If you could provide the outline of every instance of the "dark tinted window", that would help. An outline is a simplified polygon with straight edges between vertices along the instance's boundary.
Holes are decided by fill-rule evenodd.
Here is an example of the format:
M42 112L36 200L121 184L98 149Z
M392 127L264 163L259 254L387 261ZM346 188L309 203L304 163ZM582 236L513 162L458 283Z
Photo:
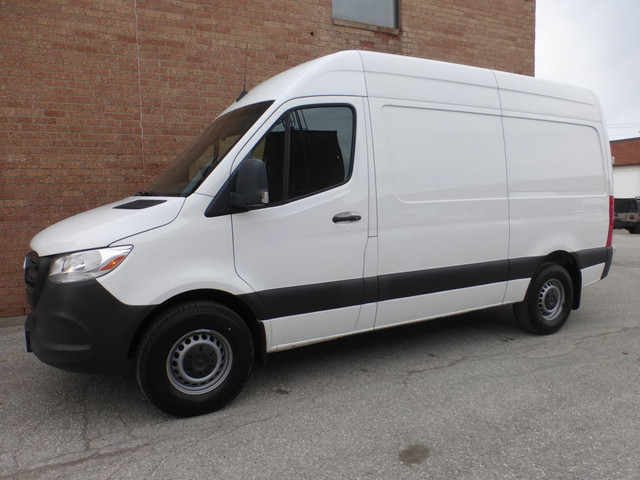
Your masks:
M310 195L339 185L347 181L351 172L353 149L354 117L353 110L347 106L323 106L301 108L287 112L260 141L248 156L261 159L266 163L270 203L278 203Z

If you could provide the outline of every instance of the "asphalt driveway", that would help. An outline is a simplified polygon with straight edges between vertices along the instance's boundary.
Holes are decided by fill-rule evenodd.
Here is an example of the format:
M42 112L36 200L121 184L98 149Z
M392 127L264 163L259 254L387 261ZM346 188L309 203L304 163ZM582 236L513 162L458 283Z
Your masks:
M187 420L167 417L145 401L133 378L73 374L47 367L25 351L22 328L14 326L0 328L0 478L31 479L359 479L639 479L640 468L640 236L617 231L614 238L618 249L609 278L585 289L581 309L574 312L565 328L553 336L539 337L520 331L507 307L363 335L270 356L266 367L257 367L239 397L223 411Z

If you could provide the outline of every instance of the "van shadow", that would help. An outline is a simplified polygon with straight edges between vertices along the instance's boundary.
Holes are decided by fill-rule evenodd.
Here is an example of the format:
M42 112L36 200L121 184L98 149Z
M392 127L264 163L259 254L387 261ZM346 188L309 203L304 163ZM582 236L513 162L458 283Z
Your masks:
M368 372L378 369L382 370L405 367L410 370L412 365L459 355L464 351L479 351L500 348L506 343L529 335L518 327L512 312L512 307L495 308L400 326L359 334L268 355L265 364L256 366L241 396L242 402L252 402L251 396L258 397L274 393L287 394L295 389L312 390L314 385L336 380L352 378L358 372ZM260 399L255 404L260 406Z
M334 356L340 353L356 355L363 351L392 351L400 355L409 355L415 347L422 349L436 342L440 342L446 339L453 341L461 335L466 337L484 334L488 337L513 336L518 331L510 307L499 307L448 317L424 321L343 337L332 341L320 343L268 355L267 367L290 363L298 363L306 360L315 361L324 356Z

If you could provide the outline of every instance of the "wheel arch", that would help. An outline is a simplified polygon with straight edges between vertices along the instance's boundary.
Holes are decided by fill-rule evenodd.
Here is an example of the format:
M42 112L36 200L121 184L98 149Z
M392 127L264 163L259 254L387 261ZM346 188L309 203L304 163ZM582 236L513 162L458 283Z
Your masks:
M573 300L572 309L575 310L579 308L581 299L582 285L582 275L576 257L565 251L556 251L544 257L541 263L547 262L557 264L563 267L568 272L573 284Z
M203 289L184 292L169 299L155 307L145 318L137 329L131 341L128 351L128 358L133 358L136 354L141 340L145 332L154 322L157 317L164 311L178 304L189 301L200 300L207 300L216 302L232 310L241 317L249 329L253 338L254 352L256 360L263 362L266 355L266 335L262 322L259 322L257 312L249 304L238 297L227 292L219 290Z

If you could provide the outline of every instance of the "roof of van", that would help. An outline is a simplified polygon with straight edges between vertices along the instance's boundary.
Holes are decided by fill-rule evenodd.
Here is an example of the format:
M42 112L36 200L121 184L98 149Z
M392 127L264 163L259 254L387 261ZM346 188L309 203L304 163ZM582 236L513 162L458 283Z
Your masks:
M248 94L239 101L229 107L230 110L254 103L267 100L274 100L281 97L292 98L311 96L329 96L333 95L348 96L366 96L366 87L364 83L363 68L361 57L362 52L354 51L344 51L318 58L294 67L272 77L250 90Z
M226 110L232 110L248 104L268 100L297 98L311 96L368 96L372 98L382 98L418 101L425 103L463 105L482 109L499 110L508 115L522 113L596 121L600 121L600 111L598 102L594 94L586 89L499 71L419 58L366 51L351 50L339 52L310 61L287 70L271 78L252 89L247 95Z

